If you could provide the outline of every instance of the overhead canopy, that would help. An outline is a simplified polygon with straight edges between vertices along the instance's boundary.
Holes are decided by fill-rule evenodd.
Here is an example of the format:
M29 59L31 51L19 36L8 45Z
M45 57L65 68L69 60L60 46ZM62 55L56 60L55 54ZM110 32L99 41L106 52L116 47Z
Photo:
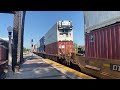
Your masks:
M15 11L0 11L0 13L4 13L15 14Z

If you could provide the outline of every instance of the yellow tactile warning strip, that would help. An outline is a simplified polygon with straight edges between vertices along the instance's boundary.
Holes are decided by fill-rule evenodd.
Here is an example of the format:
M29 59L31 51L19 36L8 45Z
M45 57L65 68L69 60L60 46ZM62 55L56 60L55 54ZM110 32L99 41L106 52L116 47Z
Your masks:
M83 79L96 79L96 78L89 76L80 72L65 66L53 61L48 59L44 59L45 61L58 67L68 71L69 72L73 73L79 77Z
M108 64L103 64L104 67L110 67L110 65Z

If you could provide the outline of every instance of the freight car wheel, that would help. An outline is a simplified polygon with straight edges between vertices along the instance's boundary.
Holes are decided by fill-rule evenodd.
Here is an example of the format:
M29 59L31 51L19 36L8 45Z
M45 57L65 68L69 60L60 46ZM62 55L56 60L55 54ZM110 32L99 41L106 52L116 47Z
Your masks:
M75 69L78 71L81 71L80 67L77 65L75 65Z
M58 62L58 59L55 55L54 59L55 57L55 62Z
M65 59L64 58L62 64L67 66L67 63Z
M70 63L70 67L78 71L81 71L80 67L78 65L74 64L71 62Z
M73 64L74 63L70 62L70 67L73 68Z

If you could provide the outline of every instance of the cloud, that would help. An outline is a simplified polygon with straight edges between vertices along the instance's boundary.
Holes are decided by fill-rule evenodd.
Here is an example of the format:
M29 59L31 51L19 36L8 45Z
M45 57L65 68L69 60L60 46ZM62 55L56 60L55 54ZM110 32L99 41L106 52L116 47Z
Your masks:
M1 39L6 40L8 41L9 39L8 38L0 37Z

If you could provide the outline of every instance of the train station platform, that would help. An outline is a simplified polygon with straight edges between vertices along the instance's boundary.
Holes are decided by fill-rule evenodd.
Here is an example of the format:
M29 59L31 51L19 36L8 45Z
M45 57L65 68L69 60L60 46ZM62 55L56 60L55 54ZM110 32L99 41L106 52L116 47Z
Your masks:
M94 78L87 75L81 73L75 70L71 69L70 68L65 66L53 61L48 59L44 59L34 54L30 53L31 54L24 55L24 57L26 61L22 64L19 72L15 73L10 77L6 77L6 79L94 79Z

